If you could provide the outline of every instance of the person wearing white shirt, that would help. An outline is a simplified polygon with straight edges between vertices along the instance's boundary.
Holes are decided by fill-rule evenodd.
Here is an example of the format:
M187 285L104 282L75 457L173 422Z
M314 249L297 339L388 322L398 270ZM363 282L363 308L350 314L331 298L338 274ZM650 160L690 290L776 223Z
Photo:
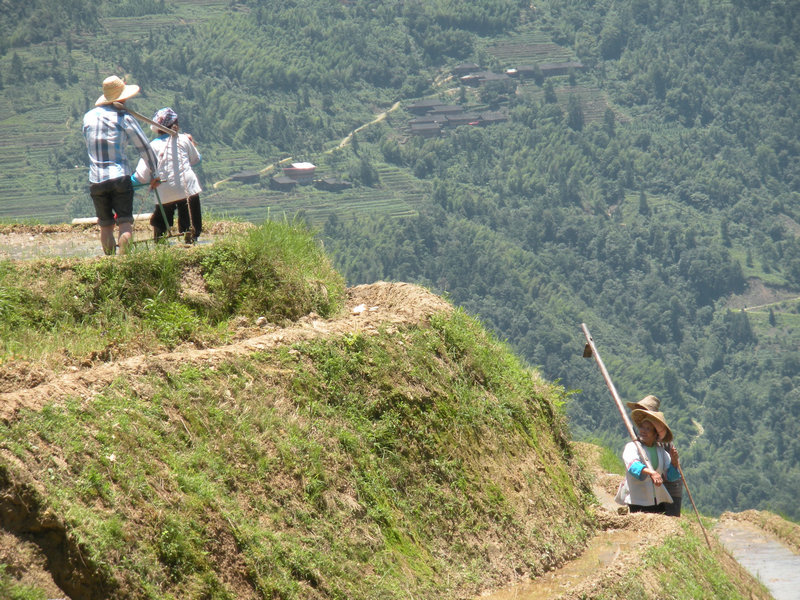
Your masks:
M628 442L624 448L622 457L626 467L626 480L628 492L625 503L629 505L630 512L651 512L665 514L668 502L658 502L656 488L663 486L665 481L675 481L681 478L677 467L677 451L673 451L676 463L672 465L672 456L656 442L668 443L674 438L661 412L636 409L630 414L639 429L639 440L647 455L652 468L647 467L640 457L635 441Z
M171 108L166 106L155 113L153 121L174 132L174 134L163 133L152 141L151 146L157 158L157 176L161 183L158 188L160 203L156 203L150 223L154 230L154 238L157 242L174 224L174 212L178 210L178 224L179 232L185 234L186 243L194 243L202 230L202 218L199 195L202 190L193 168L202 160L190 134L179 132L178 114ZM134 182L147 181L151 175L148 165L145 161L140 160L134 175ZM150 129L157 129L153 124Z

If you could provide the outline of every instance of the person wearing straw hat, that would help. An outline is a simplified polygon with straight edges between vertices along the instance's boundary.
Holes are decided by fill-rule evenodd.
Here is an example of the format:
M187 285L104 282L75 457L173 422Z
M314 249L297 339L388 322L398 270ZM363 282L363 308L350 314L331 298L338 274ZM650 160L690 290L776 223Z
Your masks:
M94 107L84 115L82 131L86 142L90 165L89 174L90 192L100 228L100 239L105 255L115 254L117 245L123 255L132 237L133 225L133 187L130 177L132 173L125 153L128 142L133 143L142 158L147 161L155 172L157 161L148 139L133 116L116 107L137 94L140 89L138 85L127 85L119 76L110 76L103 81L103 93L97 100ZM119 228L119 238L117 243L114 233L115 223ZM149 182L152 189L160 183L156 178Z
M669 493L673 500L673 503L667 505L665 514L669 516L680 517L684 483L682 477L675 481L664 481L664 487ZM659 398L653 395L648 395L638 402L626 402L628 408L632 410L638 409L642 409L653 412L659 411L660 406L660 402ZM670 454L671 463L677 467L679 464L678 452L673 442L661 443L662 447Z
M150 126L153 131L161 134L151 142L151 147L157 156L158 164L157 178L161 180L159 188L161 206L156 205L150 223L154 230L154 239L157 241L168 232L174 221L174 213L177 208L179 232L185 234L185 242L194 243L202 230L202 218L199 194L202 190L197 177L192 168L202 160L190 134L179 133L178 115L171 107L165 107L157 111L153 117L153 122L176 133L172 135L165 133L155 125ZM140 159L134 175L134 185L140 181L150 179L152 173L145 159Z
M641 460L635 442L628 442L624 448L622 457L626 467L626 479L628 494L625 500L631 512L665 513L668 502L657 502L655 488L663 485L664 481L675 481L681 478L679 471L671 462L670 454L656 442L669 443L672 439L672 433L666 422L662 413L643 409L634 409L630 416L639 429L639 440L648 456L652 469L648 468Z

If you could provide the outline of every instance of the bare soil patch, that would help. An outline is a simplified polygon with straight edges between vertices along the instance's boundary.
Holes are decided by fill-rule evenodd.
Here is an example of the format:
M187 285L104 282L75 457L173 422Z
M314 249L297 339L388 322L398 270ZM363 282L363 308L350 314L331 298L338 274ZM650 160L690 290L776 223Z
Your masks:
M10 576L18 585L34 587L46 593L48 598L63 598L67 595L55 584L52 576L48 570L47 559L37 544L0 529L0 564L6 564L6 575Z
M749 278L747 282L747 289L742 294L732 296L728 299L727 306L732 309L753 309L774 303L798 297L799 294L795 291L769 287L761 279L755 278Z

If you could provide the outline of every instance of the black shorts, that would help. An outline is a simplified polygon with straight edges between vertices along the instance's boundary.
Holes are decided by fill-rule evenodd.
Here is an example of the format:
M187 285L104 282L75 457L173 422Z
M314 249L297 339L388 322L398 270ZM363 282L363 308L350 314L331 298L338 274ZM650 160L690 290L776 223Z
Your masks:
M132 211L133 205L134 191L130 177L123 177L90 185L90 192L94 205L98 223L101 227L110 225L134 222Z

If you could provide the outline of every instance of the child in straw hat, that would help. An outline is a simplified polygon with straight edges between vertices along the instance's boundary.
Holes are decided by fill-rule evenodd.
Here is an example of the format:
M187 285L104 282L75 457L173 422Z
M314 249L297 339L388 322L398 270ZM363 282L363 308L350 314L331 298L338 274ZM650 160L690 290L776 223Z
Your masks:
M669 443L672 439L672 433L667 424L662 413L654 411L634 409L631 416L639 429L639 438L653 469L647 467L641 460L636 445L633 441L627 443L623 451L623 460L626 466L626 480L628 492L625 502L629 507L631 512L642 512L665 513L668 502L657 502L655 488L663 485L665 481L675 481L681 478L676 466L672 465L670 455L657 442Z
M147 138L134 117L113 105L120 105L139 92L139 85L127 85L120 77L112 76L103 81L103 93L95 103L95 107L85 114L82 129L86 142L90 165L89 175L90 191L99 225L101 244L106 255L115 254L117 245L114 235L114 225L119 225L119 238L118 243L121 253L125 253L133 232L133 187L130 178L132 171L128 163L125 152L128 142L132 142L143 159L147 161L155 172L156 158ZM158 186L158 179L149 181L152 188Z
M673 504L667 504L666 509L666 515L671 516L680 517L681 513L682 496L684 484L682 478L675 481L664 481L664 487L669 493L673 500ZM627 405L631 410L642 409L653 412L659 411L660 406L660 402L659 398L653 395L648 395L638 402L628 402ZM677 468L679 461L678 452L673 441L665 443L661 443L662 447L670 454L671 463Z

